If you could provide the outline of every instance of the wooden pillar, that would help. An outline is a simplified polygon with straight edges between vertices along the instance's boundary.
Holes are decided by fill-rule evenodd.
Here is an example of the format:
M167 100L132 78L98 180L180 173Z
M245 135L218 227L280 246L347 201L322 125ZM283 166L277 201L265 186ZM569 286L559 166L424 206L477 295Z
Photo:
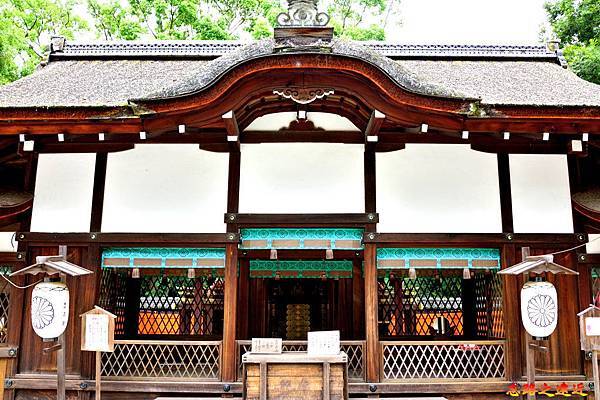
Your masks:
M101 232L106 177L107 159L107 153L97 153L96 156L92 199L92 203L90 223L90 232ZM100 264L101 257L99 244L95 243L90 243L87 247L87 256L84 266L94 272L94 276L84 277L81 278L86 286L85 297L81 299L83 305L85 310L90 309L98 302L99 291L102 275ZM80 360L80 369L82 377L89 379L93 379L96 368L95 364L96 360L95 354L91 352L81 352ZM79 398L90 397L89 393L80 392ZM79 318L75 323L80 323ZM79 351L78 348L73 351Z
M376 258L376 244L366 243L364 251L365 307L366 356L366 376L368 382L379 382L380 378L380 353L378 323L378 296Z
M503 275L503 318L506 342L505 353L506 378L510 381L520 380L523 374L522 365L521 337L520 294L519 279L513 276ZM501 268L504 269L516 264L516 250L515 245L503 245L501 252Z
M222 356L221 367L222 365L221 378L223 382L232 382L236 380L236 340L237 310L237 299L238 281L237 277L238 267L238 248L237 243L227 243L226 248L225 273L224 288L224 323L222 349Z
M514 232L512 205L511 183L510 172L509 153L497 153L498 172L500 195L502 226L502 231L506 233L510 233Z
M249 287L250 283L249 274L249 259L239 259L239 278L238 297L237 299L239 314L242 318L238 318L237 333L237 338L243 340L248 339L249 325L248 317L249 313Z
M94 177L91 215L90 224L90 232L99 232L101 229L102 218L106 176L107 160L107 153L97 153L96 156Z
M376 212L376 154L374 150L374 146L366 145L364 155L364 178L365 182L364 186L365 192L365 213L372 213Z
M353 317L353 339L357 340L361 340L365 338L364 329L364 283L362 271L362 263L360 259L353 259L352 297Z

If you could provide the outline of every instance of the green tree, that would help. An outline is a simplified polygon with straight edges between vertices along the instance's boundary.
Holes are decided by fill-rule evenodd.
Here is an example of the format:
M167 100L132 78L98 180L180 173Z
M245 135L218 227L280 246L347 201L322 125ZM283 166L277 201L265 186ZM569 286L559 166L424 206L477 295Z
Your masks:
M31 73L43 58L47 50L50 37L54 35L60 35L70 38L77 32L87 28L86 22L73 13L74 2L70 0L5 0L0 6L0 82L6 82L14 80Z
M331 2L328 7L328 12L331 18L331 24L334 28L334 32L336 36L362 41L367 40L385 40L385 29L388 23L390 15L396 13L399 3L394 0L389 1L383 0L342 0Z
M554 32L565 46L565 56L574 72L584 79L600 84L600 0L558 0L544 4Z

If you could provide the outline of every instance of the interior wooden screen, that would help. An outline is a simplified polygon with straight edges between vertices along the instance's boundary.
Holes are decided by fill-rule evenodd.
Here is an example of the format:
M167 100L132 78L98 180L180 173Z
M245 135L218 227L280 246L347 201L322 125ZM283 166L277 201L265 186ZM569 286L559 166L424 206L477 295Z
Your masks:
M224 287L223 273L224 257L224 249L110 249L103 254L103 267L99 302L100 306L117 315L116 334L119 338L141 338L179 336L221 338L223 331Z
M381 337L441 337L450 339L456 337L477 339L504 338L502 307L502 290L501 279L496 273L499 267L499 251L492 249L396 249L384 248L378 250L378 265L379 333Z

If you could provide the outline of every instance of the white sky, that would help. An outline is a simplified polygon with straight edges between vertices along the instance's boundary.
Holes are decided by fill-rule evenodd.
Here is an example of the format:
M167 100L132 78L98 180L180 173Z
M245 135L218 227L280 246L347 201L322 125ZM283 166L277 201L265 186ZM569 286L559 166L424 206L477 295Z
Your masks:
M387 39L391 41L429 43L448 43L483 44L502 43L506 44L521 43L539 43L539 33L542 26L546 21L546 15L543 6L545 0L401 0L400 9L401 26L390 23L386 33Z

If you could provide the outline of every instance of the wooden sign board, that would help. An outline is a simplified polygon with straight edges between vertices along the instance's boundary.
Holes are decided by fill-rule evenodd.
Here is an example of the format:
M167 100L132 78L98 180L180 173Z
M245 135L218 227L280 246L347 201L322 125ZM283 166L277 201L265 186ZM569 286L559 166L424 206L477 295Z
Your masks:
M252 343L251 352L257 354L282 354L282 338L252 338Z
M600 317L586 317L585 320L585 332L587 336L600 336Z
M82 320L81 335L81 351L114 352L114 345L115 315L97 306L95 308L81 315Z
M327 355L338 355L340 352L340 331L316 331L314 332L308 332L308 350L307 348L308 355L316 356Z

